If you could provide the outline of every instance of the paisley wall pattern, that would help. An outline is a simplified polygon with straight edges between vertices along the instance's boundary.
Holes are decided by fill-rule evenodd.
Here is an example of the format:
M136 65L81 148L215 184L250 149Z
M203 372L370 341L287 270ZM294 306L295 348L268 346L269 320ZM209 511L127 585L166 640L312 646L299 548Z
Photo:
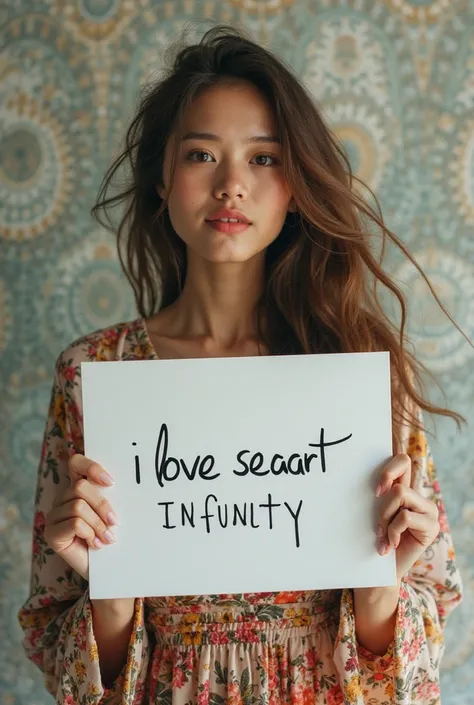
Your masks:
M353 166L379 195L388 224L401 236L427 271L443 301L469 337L474 337L474 1L460 0L5 0L0 3L0 372L2 394L0 410L0 585L0 702L4 705L39 705L52 701L44 692L39 672L23 657L15 614L27 591L34 484L55 356L78 335L135 316L132 298L118 266L112 237L99 230L88 214L102 176L133 109L139 86L160 73L161 52L187 21L198 19L197 35L216 21L236 22L247 28L258 40L281 54L306 82L345 145ZM452 421L437 420L437 439L432 441L465 582L466 597L449 624L443 675L444 705L473 705L474 701L474 409L474 352L438 309L413 267L392 252L389 267L405 285L413 308L409 327L418 355L428 363L445 389L448 403L469 418L472 427L458 434ZM443 403L439 390L431 386L432 400Z

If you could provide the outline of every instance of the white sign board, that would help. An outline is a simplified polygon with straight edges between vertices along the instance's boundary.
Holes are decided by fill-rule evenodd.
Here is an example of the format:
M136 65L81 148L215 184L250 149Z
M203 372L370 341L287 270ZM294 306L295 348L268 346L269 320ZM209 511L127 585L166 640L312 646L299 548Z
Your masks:
M90 597L107 598L303 590L396 585L394 552L382 557L376 552L376 499L374 493L378 472L392 455L389 353L345 354L82 363L85 454L108 469L115 478L115 486L103 490L118 515L117 542L90 553Z

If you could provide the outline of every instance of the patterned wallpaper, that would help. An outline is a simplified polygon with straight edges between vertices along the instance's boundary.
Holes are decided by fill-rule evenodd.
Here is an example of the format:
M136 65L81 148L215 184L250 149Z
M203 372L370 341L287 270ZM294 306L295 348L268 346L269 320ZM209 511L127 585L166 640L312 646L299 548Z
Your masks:
M131 113L140 84L159 75L162 50L188 20L199 20L197 35L215 21L237 22L246 27L259 41L280 53L306 82L345 145L353 166L380 197L388 225L402 237L431 277L443 301L470 338L474 339L474 3L462 0L62 0L3 0L0 4L0 405L0 607L0 704L5 705L40 705L52 701L43 691L40 674L23 656L16 613L27 592L34 485L55 358L61 349L81 334L136 316L132 299L116 260L113 238L99 229L88 214L101 179ZM443 705L474 705L474 452L472 427L459 435L452 421L438 419L432 443L465 582L466 598L449 625L443 675ZM418 355L429 365L447 392L447 402L474 422L474 352L431 300L416 273L394 251L389 268L405 284L413 309L409 327ZM441 394L432 384L431 399L443 403Z

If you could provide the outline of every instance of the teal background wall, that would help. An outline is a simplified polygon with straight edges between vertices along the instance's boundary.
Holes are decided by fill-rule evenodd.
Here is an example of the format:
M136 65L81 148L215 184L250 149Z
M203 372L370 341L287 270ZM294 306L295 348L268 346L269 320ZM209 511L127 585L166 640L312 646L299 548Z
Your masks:
M101 179L132 112L139 86L159 75L162 51L187 21L200 19L198 34L215 21L236 22L248 29L257 40L280 53L294 68L318 99L331 125L344 142L354 168L380 197L388 225L402 237L431 277L440 296L467 334L474 340L474 3L457 0L166 0L2 0L0 8L0 548L0 705L40 705L52 701L43 691L41 676L24 658L15 614L27 593L34 486L55 357L73 339L95 329L135 316L133 300L118 266L113 238L96 226L88 215ZM413 305L409 329L419 357L429 365L447 392L447 402L469 418L472 427L458 435L453 422L439 419L433 447L465 583L466 597L449 624L443 672L443 705L473 705L474 696L474 352L438 309L413 269L393 252L388 267L405 286ZM440 392L432 385L431 399L443 403Z

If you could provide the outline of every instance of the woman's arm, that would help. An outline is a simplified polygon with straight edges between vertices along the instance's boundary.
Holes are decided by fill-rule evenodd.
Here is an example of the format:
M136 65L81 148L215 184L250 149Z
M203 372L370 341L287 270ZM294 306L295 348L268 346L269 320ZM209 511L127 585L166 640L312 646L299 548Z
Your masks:
M340 622L335 645L334 656L347 698L354 698L357 694L369 693L372 698L397 704L426 705L439 700L439 668L444 649L443 633L448 615L461 600L462 584L456 563L452 539L433 460L423 430L412 428L407 435L405 450L412 460L411 488L426 500L437 506L440 531L434 542L426 548L412 566L399 576L400 582L399 598L393 613L395 593L392 602L382 588L370 590L344 590L341 599ZM422 425L422 417L419 411L419 420Z
M67 564L49 545L45 539L45 516L50 512L57 494L69 486L68 460L75 453L83 453L82 412L80 377L80 362L85 360L87 347L76 344L64 352L57 361L37 481L30 592L19 613L19 621L24 633L23 644L28 658L43 671L46 689L60 702L86 702L90 705L127 702L139 703L146 679L149 645L144 619L143 599L136 599L133 614L133 621L130 626L130 614L122 614L122 625L112 622L107 631L101 627L105 613L99 610L98 627L99 643L96 638L87 581ZM123 645L113 670L118 671L120 659L122 670L108 691L102 682L101 665L105 671L110 652L106 649L118 627ZM123 644L127 636L128 647ZM105 676L112 678L112 671Z
M395 587L365 588L354 590L355 627L358 643L370 652L379 655L384 655L394 638L398 603L400 594L400 583Z
M97 643L101 675L103 684L107 687L111 686L127 663L128 650L133 629L135 599L126 600L122 599L120 601L110 600L91 600L93 628L95 638Z
M379 512L377 532L378 550L381 555L385 555L391 550L396 550L397 580L397 587L383 587L372 589L355 589L354 594L355 623L358 641L364 647L375 654L384 655L393 639L402 578L422 556L425 551L432 545L439 533L439 509L433 498L429 498L413 487L412 478L413 472L411 455L399 454L394 457L382 472L376 492L379 499Z

